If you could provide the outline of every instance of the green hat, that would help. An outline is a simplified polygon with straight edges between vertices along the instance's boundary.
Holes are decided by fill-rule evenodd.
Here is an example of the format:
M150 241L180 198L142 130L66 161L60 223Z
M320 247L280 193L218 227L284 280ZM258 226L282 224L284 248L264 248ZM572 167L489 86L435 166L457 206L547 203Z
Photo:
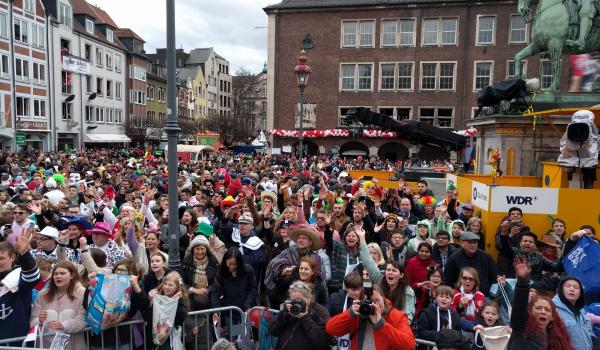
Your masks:
M447 187L447 191L453 191L457 189L455 185L452 183L450 183Z
M196 231L196 233L199 233L207 237L213 235L213 226L205 222L200 222L200 223Z

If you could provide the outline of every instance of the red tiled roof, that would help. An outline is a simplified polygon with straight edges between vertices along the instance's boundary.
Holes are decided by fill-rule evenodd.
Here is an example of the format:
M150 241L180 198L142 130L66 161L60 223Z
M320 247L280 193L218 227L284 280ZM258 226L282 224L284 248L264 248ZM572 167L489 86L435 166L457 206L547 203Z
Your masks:
M138 35L132 30L129 28L119 28L115 30L115 32L116 36L120 38L133 38L142 42L145 43L145 41Z
M97 19L102 23L104 23L114 28L118 28L118 26L110 16L104 10L99 7L94 5L90 5L91 9L96 12L98 16Z

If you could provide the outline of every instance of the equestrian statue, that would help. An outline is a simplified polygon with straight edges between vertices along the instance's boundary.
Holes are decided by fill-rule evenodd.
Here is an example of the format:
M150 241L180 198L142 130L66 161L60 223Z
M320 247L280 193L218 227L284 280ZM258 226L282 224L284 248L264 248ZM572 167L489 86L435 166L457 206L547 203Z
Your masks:
M551 93L558 92L560 85L561 59L563 54L581 54L594 52L600 50L600 0L540 0L533 16L530 7L533 0L518 0L518 11L524 18L526 23L530 23L533 19L531 43L515 55L515 71L518 77L522 77L522 67L521 60L539 54L550 59L551 64L552 80L551 84L544 92Z

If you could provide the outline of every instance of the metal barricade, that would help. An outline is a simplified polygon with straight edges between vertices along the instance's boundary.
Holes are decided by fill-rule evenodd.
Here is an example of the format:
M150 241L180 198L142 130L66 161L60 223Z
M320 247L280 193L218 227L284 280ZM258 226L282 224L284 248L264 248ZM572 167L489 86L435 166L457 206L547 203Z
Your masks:
M428 341L419 339L416 339L417 346L420 345L426 345L428 350L432 349L436 346L435 342Z
M134 339L139 338L142 342L144 350L152 348L146 342L145 324L144 320L133 320L120 323L105 330L97 335L93 334L90 327L82 330L86 345L85 350L102 350L106 349L123 350L132 350L136 348ZM22 344L26 337L19 337L0 340L0 350L7 350L15 348L22 349L20 346L11 346L11 344ZM42 337L51 337L55 333L51 331L45 331ZM137 336L133 332L139 332ZM133 330L135 326L138 330Z
M233 306L224 307L195 311L189 313L184 325L184 329L183 342L186 350L210 350L214 342L220 338L224 338L230 341L236 341L240 336L243 338L247 336L248 329L244 312L240 308Z
M264 339L263 338L263 332L260 331L260 324L266 312L269 312L272 316L281 311L279 310L271 309L266 307L256 306L257 307L250 308L245 314L246 319L245 323L250 326L250 331L254 326L257 330L257 334L252 333L253 338L251 339L255 340L257 345L263 344ZM258 311L258 320L256 325L253 325L251 321L251 317L254 311Z

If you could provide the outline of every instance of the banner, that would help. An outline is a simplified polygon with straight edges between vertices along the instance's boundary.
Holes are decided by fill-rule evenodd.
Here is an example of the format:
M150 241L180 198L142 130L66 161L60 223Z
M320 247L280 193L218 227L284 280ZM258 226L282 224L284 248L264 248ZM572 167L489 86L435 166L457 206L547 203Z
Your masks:
M585 294L592 292L596 293L600 291L600 275L594 270L600 260L600 244L592 238L587 236L583 236L579 240L576 245L567 255L563 257L563 263L565 271L570 275L577 277L583 285Z
M63 58L63 70L70 72L82 74L89 75L91 71L89 62L76 58L76 57L64 55Z
M557 214L558 206L559 188L553 188L517 187L498 186L492 188L491 212L507 212L512 207L518 207L522 210L524 214Z
M98 274L90 285L93 289L89 297L90 301L86 318L86 323L91 327L93 332L97 334L111 326L115 325L125 319L130 308L130 296L132 288L130 284L129 275L119 274Z
M486 211L490 210L489 209L490 189L488 185L474 181L472 182L471 203L474 205Z

